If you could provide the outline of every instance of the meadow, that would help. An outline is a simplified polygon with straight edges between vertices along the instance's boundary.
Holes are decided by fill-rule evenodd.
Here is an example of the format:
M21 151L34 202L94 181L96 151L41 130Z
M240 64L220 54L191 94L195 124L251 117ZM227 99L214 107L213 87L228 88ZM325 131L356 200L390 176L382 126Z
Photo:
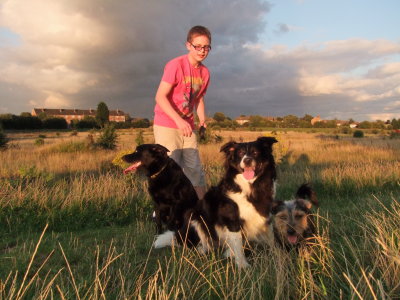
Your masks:
M0 299L400 299L400 139L391 139L386 136L367 136L362 138L324 133L305 133L290 131L270 132L218 131L219 141L199 146L208 185L217 183L222 173L222 156L219 152L222 143L232 140L249 141L261 136L275 136L280 142L274 145L274 155L277 163L278 179L277 199L290 199L299 185L305 182L311 183L317 194L320 206L314 210L318 225L318 237L307 254L301 255L266 246L257 246L249 256L250 268L239 271L233 263L218 253L202 255L195 250L186 248L152 249L156 229L151 219L152 204L146 189L146 179L138 174L126 176L122 174L121 154L134 150L140 131L121 129L118 133L118 150L101 150L90 147L87 132L80 132L76 135L66 132L29 132L9 133L10 147L0 153ZM147 130L141 133L145 143L153 141L152 132ZM36 143L39 135L44 142Z

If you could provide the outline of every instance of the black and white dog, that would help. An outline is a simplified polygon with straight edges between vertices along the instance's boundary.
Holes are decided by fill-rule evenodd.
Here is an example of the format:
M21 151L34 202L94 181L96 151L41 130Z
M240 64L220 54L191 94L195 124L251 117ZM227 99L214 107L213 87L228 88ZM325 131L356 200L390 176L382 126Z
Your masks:
M137 147L134 153L123 156L122 159L127 162L133 164L123 171L126 174L133 171L140 170L144 171L148 178L148 191L154 201L155 217L157 229L157 233L162 233L164 224L168 230L178 233L182 236L187 236L189 221L192 212L198 201L198 197L192 184L185 174L180 166L171 158L168 155L169 150L163 146L158 144L144 144ZM192 237L191 243L197 244L197 236Z
M260 137L255 141L243 143L230 142L222 146L221 150L225 155L225 174L217 186L210 189L206 194L204 198L200 200L192 216L191 227L195 229L201 241L200 249L205 252L217 245L227 247L226 256L231 256L235 258L236 264L240 267L247 267L248 263L244 254L244 241L268 242L269 238L269 216L275 192L275 184L276 176L275 163L272 153L272 145L278 141L272 137ZM155 247L163 247L173 244L174 234L170 232L166 232L158 237L155 243Z

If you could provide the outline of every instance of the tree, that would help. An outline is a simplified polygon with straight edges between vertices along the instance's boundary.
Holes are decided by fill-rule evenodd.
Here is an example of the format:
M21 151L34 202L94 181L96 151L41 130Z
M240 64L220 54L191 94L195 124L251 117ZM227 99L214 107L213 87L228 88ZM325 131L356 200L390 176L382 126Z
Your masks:
M5 135L1 126L0 127L0 149L5 149L7 146L7 144L9 140L6 135Z
M299 127L299 120L297 116L292 115L288 115L284 117L283 118L283 126L286 128L295 128Z
M98 123L100 127L104 127L109 121L109 110L107 106L104 102L100 102L97 107L96 116L96 120Z
M311 125L311 121L313 118L314 117L308 114L306 114L300 119L302 120L310 123Z
M224 113L220 112L216 112L213 117L214 120L218 122L222 122L225 121L226 117Z
M265 126L265 120L262 116L256 115L251 115L249 119L249 126L252 127L261 127Z

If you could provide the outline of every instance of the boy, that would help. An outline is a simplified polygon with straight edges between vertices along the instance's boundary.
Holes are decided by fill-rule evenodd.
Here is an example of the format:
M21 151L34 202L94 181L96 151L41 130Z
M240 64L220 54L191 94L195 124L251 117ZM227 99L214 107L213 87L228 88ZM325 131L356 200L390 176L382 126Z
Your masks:
M164 146L170 150L170 156L181 166L193 185L200 199L203 198L205 191L205 180L200 160L196 137L194 133L194 110L196 110L199 121L199 127L203 126L206 127L205 120L205 113L204 96L206 93L210 77L209 71L202 63L208 55L211 48L211 33L206 27L200 26L195 26L188 31L186 46L188 54L173 59L166 64L162 78L155 97L156 101L154 123L154 130L155 142Z

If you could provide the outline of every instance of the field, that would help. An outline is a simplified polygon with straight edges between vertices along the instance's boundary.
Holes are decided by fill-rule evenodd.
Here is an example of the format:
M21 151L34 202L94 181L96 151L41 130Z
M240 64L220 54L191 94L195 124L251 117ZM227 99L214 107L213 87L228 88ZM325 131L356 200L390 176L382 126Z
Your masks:
M251 267L245 270L238 270L233 263L217 253L202 256L194 250L182 248L152 250L156 230L151 220L152 204L147 192L145 179L138 174L127 176L122 175L121 154L134 149L138 136L138 130L120 130L117 150L100 150L87 147L88 132L80 132L74 136L70 132L10 133L11 146L0 154L0 299L400 299L400 140L381 136L369 136L359 139L346 136L330 136L326 133L217 131L222 140L250 141L262 135L274 135L280 141L273 146L278 169L278 184L277 199L289 199L301 183L310 182L316 191L320 205L316 211L319 237L307 254L299 255L264 246L257 246L249 257ZM222 173L222 156L219 152L221 142L199 146L208 184L216 184ZM144 131L144 142L153 142L151 131ZM40 134L44 144L36 142Z

